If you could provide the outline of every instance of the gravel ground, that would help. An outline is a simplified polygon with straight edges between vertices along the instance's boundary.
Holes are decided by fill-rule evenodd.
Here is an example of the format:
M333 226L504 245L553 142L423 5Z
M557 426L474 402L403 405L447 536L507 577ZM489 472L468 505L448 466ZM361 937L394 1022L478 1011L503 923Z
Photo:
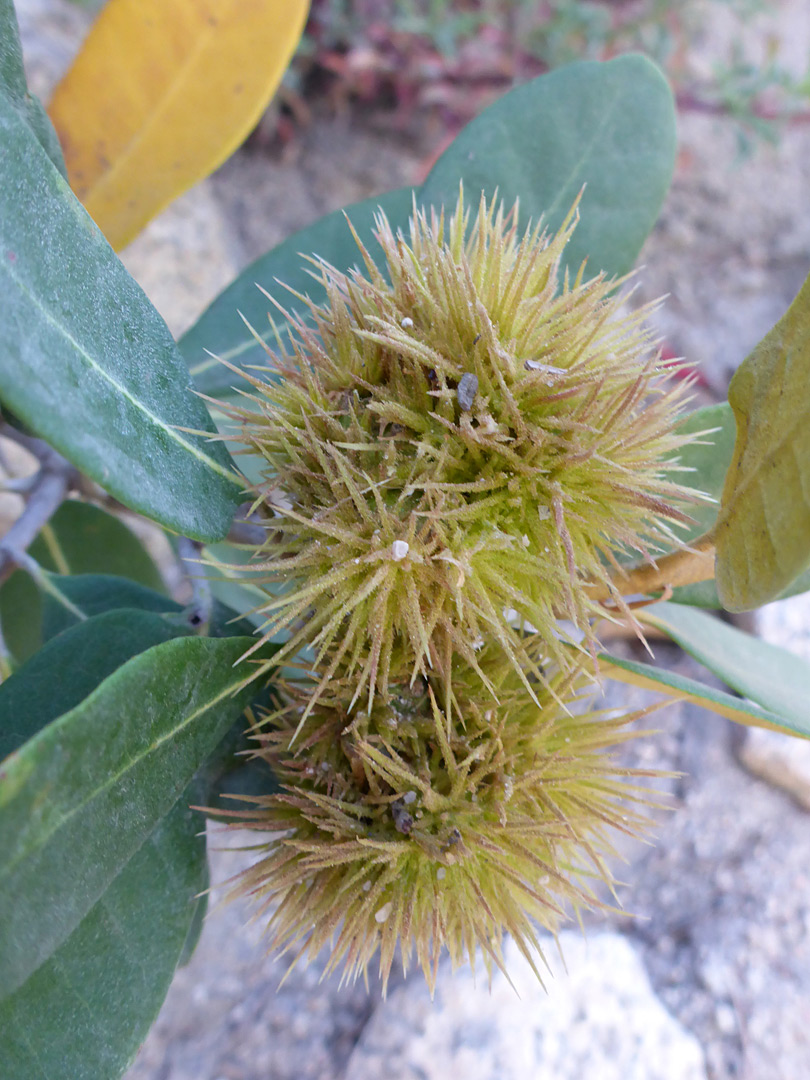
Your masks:
M522 997L517 1000L496 980L490 993L465 974L442 970L432 1005L418 976L395 981L383 1003L376 985L341 988L316 967L292 973L278 990L285 967L265 954L260 931L245 904L213 905L196 955L177 975L166 1005L126 1080L365 1080L372 1077L597 1080L727 1080L806 1080L810 1067L810 829L799 799L810 800L810 767L802 773L794 743L777 736L777 763L769 774L779 784L791 767L800 774L792 797L741 767L740 754L755 768L763 756L734 725L688 706L672 706L659 715L660 732L629 752L637 762L683 774L668 784L673 808L657 822L655 845L626 844L621 899L627 912L588 920L586 944L566 930L567 975L555 964L547 996L515 969ZM720 122L694 114L681 119L679 172L661 220L645 249L639 299L670 294L657 320L670 348L698 364L716 395L723 396L730 373L787 306L810 267L810 130L791 129L776 149L762 147L750 160L738 161L734 135ZM301 134L294 161L244 151L164 214L128 250L124 259L177 333L183 330L242 265L297 228L346 202L414 180L428 148L345 118L317 120ZM21 0L18 4L34 86L43 93L66 64L87 17L61 0ZM810 605L801 597L767 609L760 622L768 638L801 652L810 640ZM805 0L776 6L797 61L810 49L810 21ZM230 846L211 855L214 881L230 877L248 857ZM661 659L693 674L695 667L670 646L659 646ZM614 686L609 703L634 707L645 696Z

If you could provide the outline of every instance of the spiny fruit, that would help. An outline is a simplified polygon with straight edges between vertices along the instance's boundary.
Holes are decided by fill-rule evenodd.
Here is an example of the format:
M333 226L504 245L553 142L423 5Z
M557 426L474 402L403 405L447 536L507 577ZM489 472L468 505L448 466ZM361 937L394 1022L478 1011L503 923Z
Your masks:
M389 695L390 687L436 674L449 681L455 656L477 671L492 698L493 690L476 658L481 642L498 642L533 696L544 669L523 646L522 628L534 627L544 643L543 656L565 670L574 663L578 636L593 648L592 619L603 611L589 595L589 585L605 582L618 607L624 604L610 573L622 548L646 557L674 541L670 524L685 517L674 505L685 492L667 476L683 438L672 431L685 386L662 361L641 312L624 313L613 282L600 275L586 281L582 269L572 281L559 267L575 222L575 208L554 237L535 227L520 233L516 213L482 200L472 221L461 196L450 218L414 207L408 237L394 233L382 212L375 220L385 266L380 270L357 239L366 272L344 273L317 262L329 298L321 307L300 296L307 318L287 316L294 328L291 347L279 346L267 378L253 375L249 407L226 409L238 423L237 439L266 462L256 501L271 515L266 542L251 567L257 582L267 584L265 635L288 634L285 656L311 646L324 694L336 676L353 686L352 701ZM562 629L561 618L578 628L579 635Z
M634 778L643 774L615 765L605 751L633 735L627 723L642 714L615 719L612 714L585 712L581 692L590 689L590 677L582 671L550 674L548 689L537 686L538 705L529 695L509 659L497 644L482 649L478 665L498 697L494 704L480 674L456 658L451 691L436 677L391 684L387 692L376 694L371 710L352 708L352 680L333 680L309 711L293 748L289 745L316 685L304 683L282 686L285 704L254 727L259 756L270 764L283 789L279 795L245 798L251 807L233 815L241 825L269 835L263 853L235 887L261 901L258 914L269 914L272 947L297 959L310 958L331 943L327 972L344 965L344 978L364 973L377 951L384 987L399 944L404 970L414 954L432 988L443 945L455 965L468 959L473 965L480 947L487 970L502 964L502 937L508 931L533 966L537 963L537 925L554 930L565 909L597 905L594 880L609 881L610 830L637 831L645 820L631 804L645 799ZM524 644L531 656L541 644L535 637Z

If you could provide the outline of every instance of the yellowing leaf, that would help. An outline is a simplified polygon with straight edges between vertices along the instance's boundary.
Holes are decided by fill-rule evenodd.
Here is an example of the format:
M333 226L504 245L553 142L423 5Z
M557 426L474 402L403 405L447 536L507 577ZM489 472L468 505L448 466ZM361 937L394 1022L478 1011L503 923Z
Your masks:
M309 5L307 0L108 0L70 70L55 91L49 111L63 146L71 185L114 248L122 249L162 208L224 161L247 136L275 91L301 35Z
M810 276L789 309L743 363L730 383L729 402L736 416L737 436L734 454L725 482L716 529L716 578L719 597L725 609L736 612L752 609L777 597L810 565Z

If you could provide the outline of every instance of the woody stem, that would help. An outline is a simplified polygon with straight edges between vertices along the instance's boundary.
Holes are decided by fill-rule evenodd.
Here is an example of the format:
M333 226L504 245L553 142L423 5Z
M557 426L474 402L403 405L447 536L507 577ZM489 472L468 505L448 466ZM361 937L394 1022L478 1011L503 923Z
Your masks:
M662 557L655 565L645 564L631 569L620 575L614 574L612 585L624 595L642 594L649 595L683 585L693 584L713 578L715 546L713 532L709 532L685 548ZM611 589L607 584L597 583L588 589L590 598L599 601L611 599Z

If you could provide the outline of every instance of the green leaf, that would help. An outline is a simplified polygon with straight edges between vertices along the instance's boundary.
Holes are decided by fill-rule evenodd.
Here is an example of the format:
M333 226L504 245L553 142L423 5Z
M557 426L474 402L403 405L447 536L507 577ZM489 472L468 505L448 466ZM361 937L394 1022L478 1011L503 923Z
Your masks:
M167 624L180 628L179 632L200 631L188 618L191 609L183 607L164 595L122 578L108 575L77 575L70 577L53 576L49 579L57 588L63 602L59 602L50 596L45 597L43 624L43 636L46 641L63 632L67 627L75 625L82 617L88 618L102 613L127 608L162 613ZM254 632L254 624L239 618L232 609L215 600L207 637L227 637L248 636Z
M0 892L5 900L0 908L0 995L10 995L60 947L96 903L181 794L193 775L259 689L242 683L251 670L234 664L254 642L250 637L217 639L186 637L162 643L129 660L77 706L48 725L0 765Z
M716 583L713 579L691 585L679 587L673 590L672 600L679 604L717 610L722 610L723 606L718 595ZM784 599L810 591L810 569L797 578L787 589L775 599L779 600Z
M744 725L760 727L810 737L810 722L798 723L792 718L783 716L678 674L646 664L622 659L603 653L599 655L600 668L603 674L612 679L644 688L658 691L682 700L687 700Z
M35 653L41 644L42 599L38 588L28 573L18 569L0 588L0 619L4 640L14 667L22 663Z
M120 519L91 504L70 500L62 505L31 546L29 553L43 569L62 574L98 573L120 575L160 592L165 591L160 573L138 538ZM26 571L16 571L0 590L0 618L7 647L17 663L23 662L40 647L43 600L38 586ZM116 605L120 607L142 607L140 603L127 602Z
M243 720L233 725L197 774L196 780L200 793L199 802L215 811L219 809L234 810L234 803L227 801L230 797L248 796L257 797L275 794L280 790L275 775L265 759L252 757L258 746L256 739L249 735L247 724ZM252 705L252 715L255 720L256 712L271 713L280 707L271 683Z
M810 565L810 275L786 314L763 339L736 372L729 387L729 401L737 421L737 441L723 493L716 535L716 575L719 598L729 611L746 611L775 599Z
M109 887L58 948L16 991L0 1003L0 1042L2 1046L3 1080L50 1080L58 1076L74 1080L115 1080L131 1062L158 1012L190 933L196 912L204 909L204 897L195 902L196 895L208 885L201 815L189 810L184 796L113 879Z
M58 139L48 116L37 97L28 91L24 70L17 19L12 0L0 0L0 92L5 91L10 102L29 126L52 162L62 175L66 178L66 167Z
M176 627L180 633L190 633L194 628L183 616L183 607L167 597L126 579L105 575L77 575L69 578L51 575L49 580L57 587L61 601L47 594L44 598L42 628L43 641L48 642L68 629L81 624L82 618L89 619L102 614L131 609L141 612L153 612L162 615L164 624Z
M64 576L49 573L48 580L58 586L58 590L81 614L86 618L124 608L136 608L140 610L165 614L179 614L186 609L163 592L156 591L130 579L109 574L79 574ZM61 632L61 627L45 634L46 640ZM78 618L74 615L72 625Z
M240 499L240 486L223 445L181 428L214 433L210 415L192 392L187 371L167 327L96 228L4 92L0 91L0 287L4 299L0 314L0 400L26 424L122 502L178 532L206 541L220 540L227 532Z
M73 500L63 503L32 546L31 552L44 569L61 574L101 573L121 576L160 592L166 592L160 572L140 540L121 519L92 504Z
M688 542L707 532L715 522L726 475L733 451L736 427L732 410L726 402L701 408L687 415L678 426L679 433L701 434L701 439L682 448L678 455L681 466L688 470L677 474L678 480L686 486L707 494L717 501L713 503L702 502L689 505L687 512L697 523L681 533L684 542Z
M23 98L27 91L18 26L13 0L0 0L0 88L6 92L15 103Z
M660 629L675 641L687 652L737 692L781 718L783 725L810 735L810 664L794 654L737 630L713 616L693 608L671 603L661 603L638 611L640 620Z
M673 174L676 145L674 104L670 89L657 67L641 55L624 55L608 62L579 62L544 75L506 94L465 127L437 162L417 195L425 205L455 205L461 179L467 199L475 205L482 190L490 197L497 191L508 207L519 197L522 221L543 219L554 230L558 229L583 185L587 184L580 207L580 222L566 251L567 264L574 272L587 257L589 274L622 275L630 270L658 215Z
M688 511L697 523L682 534L685 542L689 542L712 528L716 520L726 475L733 455L736 433L736 424L732 410L728 402L701 408L689 414L679 426L679 430L691 432L712 432L683 449L679 455L682 464L694 471L682 473L681 482L710 495L717 500L716 504L702 503L690 506ZM691 585L678 587L674 590L672 598L676 603L712 609L722 609L715 580L708 580ZM810 569L792 582L776 599L784 599L810 590Z
M200 940L208 907L208 894L204 892L197 898L182 951L177 963L178 967L185 966L191 959ZM207 889L209 884L208 873L206 872L205 884L203 888Z
M49 723L80 704L104 680L134 656L154 646L190 631L154 613L124 609L98 615L70 628L46 644L9 678L0 684L0 760L33 737Z
M227 394L240 380L208 352L239 367L267 364L267 355L251 334L240 316L240 312L262 339L273 345L276 337L268 320L268 311L283 334L285 322L256 285L266 290L285 308L301 310L303 306L278 281L308 296L316 303L322 303L326 295L322 284L310 275L315 269L304 257L316 255L344 272L361 262L360 253L342 210L330 214L292 236L248 266L211 304L196 323L178 342L198 390L210 395ZM380 206L392 222L406 224L412 205L412 189L400 189L347 207L345 212L360 237L374 255L381 249L372 235L374 216Z
M15 676L0 685L0 717L9 718L7 727L0 726L0 759L10 753L56 717L81 702L102 681L133 656L157 643L192 632L183 608L169 598L123 578L102 575L81 575L58 579L60 591L86 618L78 623L75 615L46 596L43 632L47 643ZM272 793L278 788L267 763L245 759L245 754L256 746L245 734L245 720L240 715L198 772L196 803L215 806L223 794L259 795ZM208 636L227 637L251 635L255 627L216 601ZM50 640L60 634L58 643Z
M679 431L698 434L706 432L699 440L684 447L678 455L682 466L690 470L677 475L680 482L712 497L715 503L701 502L689 504L686 510L696 523L680 533L684 542L688 543L710 530L716 521L720 498L734 446L736 427L733 413L727 402L701 408L691 413L678 425ZM672 598L675 602L700 607L721 608L714 580L708 580L696 584L678 587L673 592Z
M232 755L229 767L223 770L219 776L212 780L204 804L212 809L214 818L218 809L244 809L244 803L240 799L247 797L253 799L277 794L281 790L278 780L268 763L262 759L248 757L243 760L235 756L255 750L255 744L243 733L233 729L233 741L227 745ZM241 805L237 806L234 800L238 800Z

